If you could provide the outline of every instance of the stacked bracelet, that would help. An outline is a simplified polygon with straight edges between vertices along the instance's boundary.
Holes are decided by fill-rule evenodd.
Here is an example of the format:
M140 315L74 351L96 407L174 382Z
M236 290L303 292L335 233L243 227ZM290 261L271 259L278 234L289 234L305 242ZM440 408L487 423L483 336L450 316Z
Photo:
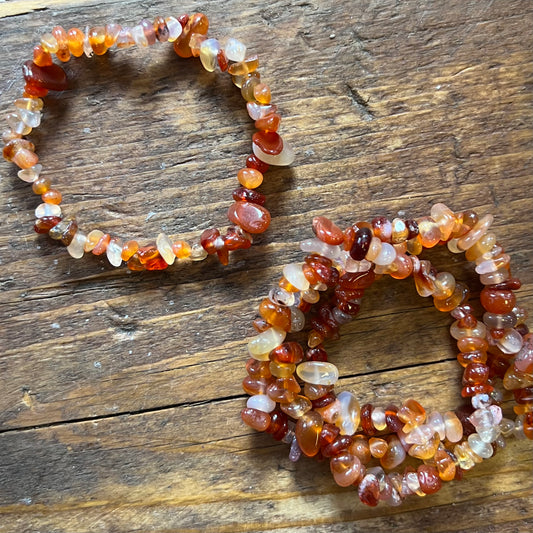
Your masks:
M259 333L248 342L249 358L243 388L251 396L241 414L245 423L291 445L290 458L297 461L301 454L328 459L334 479L341 486L356 485L361 502L374 507L381 500L396 506L409 494L425 495L439 491L442 482L462 478L462 472L490 457L508 435L533 439L533 338L524 322L527 313L516 305L514 291L520 287L520 281L510 275L510 259L490 230L493 218L490 214L480 218L472 211L454 213L441 203L431 208L431 216L413 220L377 218L370 223L358 222L343 231L325 217L316 217L312 223L317 237L301 243L301 249L308 254L303 263L286 265L280 282L259 305L259 318L253 323ZM458 361L463 368L461 396L471 403L454 411L428 413L417 400L408 399L399 406L360 405L355 395L350 391L335 392L333 388L339 377L338 369L329 361L322 342L339 337L339 327L358 313L365 289L384 274L399 279L413 276L419 295L433 297L435 307L455 318L450 330L459 348ZM481 320L476 319L468 302L469 289L449 272L438 272L429 261L418 257L422 250L444 243L452 253L466 252L466 259L472 261L483 285L480 300L485 312ZM494 387L498 378L514 393L516 421L503 418L500 406L502 395ZM314 311L306 348L296 341L285 341L287 333L301 331L305 324L305 316ZM398 472L399 467L408 456L421 462L416 469L410 465Z
M15 100L15 110L6 116L9 128L3 135L4 144L3 157L21 168L18 174L22 180L31 183L34 193L40 195L43 202L36 209L35 232L48 234L54 239L63 243L72 257L81 258L86 251L100 256L105 253L110 263L118 267L124 261L131 270L159 270L167 268L177 259L203 260L210 254L217 255L221 263L228 264L230 251L249 248L252 243L252 235L264 232L270 224L270 213L264 206L265 196L257 190L269 165L290 165L294 158L292 150L277 132L281 118L271 100L270 89L261 79L258 69L259 62L256 55L247 56L245 45L233 38L227 39L223 47L216 39L207 37L208 21L205 15L198 13L191 16L157 18L153 21L143 20L136 26L129 28L117 24L88 28L84 32L75 27L67 31L59 26L41 37L40 43L33 48L33 61L27 61L23 66L25 85L23 97ZM214 227L205 230L196 242L187 242L182 239L171 239L164 233L159 234L155 242L141 247L135 240L124 240L98 229L85 233L73 217L63 217L61 206L62 195L43 174L33 143L24 138L40 124L43 99L49 91L62 91L68 88L67 76L64 70L52 61L53 54L62 62L67 62L72 57L102 55L112 48L147 47L158 42L171 41L179 57L198 57L206 70L228 72L245 99L249 116L254 120L257 130L252 139L252 153L237 174L240 186L233 191L233 202L228 211L228 218L232 224L224 233Z

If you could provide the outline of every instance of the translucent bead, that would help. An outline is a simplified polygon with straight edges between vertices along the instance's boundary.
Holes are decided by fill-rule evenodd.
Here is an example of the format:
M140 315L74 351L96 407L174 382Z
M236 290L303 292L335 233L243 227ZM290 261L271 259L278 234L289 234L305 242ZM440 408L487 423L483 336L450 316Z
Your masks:
M195 243L191 246L189 258L193 261L201 261L205 259L208 255L204 248L202 247L200 243Z
M109 23L111 24L106 24L105 29L105 39L104 43L107 48L111 48L116 42L119 34L122 28L119 24L113 23Z
M181 36L183 29L181 24L176 18L172 17L166 17L165 20L168 30L168 41L173 42L177 40Z
M254 72L259 66L259 60L257 55L250 56L239 62L234 63L228 67L228 73L233 76L243 76L251 72Z
M39 126L41 122L41 113L38 111L31 111L23 109L18 109L18 113L22 121L26 125L31 128L35 128Z
M42 166L40 163L29 168L19 170L17 176L23 181L30 183L32 183L38 179L40 174L42 170Z
M514 328L518 321L516 316L514 313L500 314L486 312L483 316L483 321L488 329L503 329Z
M204 68L209 72L213 72L217 64L217 57L220 50L220 46L219 42L215 39L207 39L202 42L200 49L200 60Z
M122 248L121 257L123 261L128 261L139 249L139 245L137 241L132 240L125 242Z
M523 343L522 347L515 357L514 364L515 369L521 372L531 374L533 373L533 334L527 334L523 339Z
M229 38L226 42L224 47L224 51L228 60L236 62L240 62L244 60L246 56L246 46L241 42L233 38Z
M468 261L474 261L481 257L488 252L490 252L496 244L497 238L495 234L491 232L487 232L473 245L466 251L465 256Z
M486 274L491 273L497 271L502 268L508 268L510 261L510 256L507 254L500 254L495 257L490 259L479 262L475 268L476 273L481 274Z
M290 316L291 322L290 331L295 332L302 331L305 326L305 316L303 312L297 307L291 307L290 310L291 311Z
M446 436L444 420L442 416L439 412L433 411L428 415L426 423L430 427L431 427L434 432L438 434L441 441L445 439Z
M106 255L109 261L112 266L119 267L122 263L122 250L123 244L120 239L113 238L110 241L106 249Z
M298 365L297 370L298 375L304 382L317 385L332 385L336 383L339 377L339 373L337 367L331 363L319 361L311 361L307 362L304 362Z
M84 248L86 240L86 235L82 231L78 230L73 237L70 243L67 247L67 251L73 258L77 259L81 258L84 254Z
M501 268L496 271L480 275L480 282L484 285L492 285L501 283L505 281L510 278L510 271L506 268Z
M462 439L463 435L463 427L460 420L455 413L451 411L444 412L443 418L445 427L445 432L446 438L449 442L453 443L458 442Z
M258 394L252 396L248 399L246 404L248 408L251 408L267 413L273 412L276 407L276 402L270 399L267 395L263 394Z
M441 481L436 468L434 466L427 464L423 464L418 467L417 472L419 480L421 490L426 494L432 494L437 492L441 487Z
M400 441L396 435L392 435L387 438L387 442L388 446L385 454L381 457L380 462L382 467L388 470L392 469L398 466L405 460L406 456L406 452Z
M263 174L257 170L252 168L243 168L238 171L237 176L239 183L244 187L250 189L254 189L258 187L262 184L263 180Z
M241 411L241 417L244 423L258 431L265 431L269 426L271 422L271 417L269 414L262 411L247 407Z
M31 131L32 128L26 124L24 122L19 112L18 111L14 113L10 113L6 115L6 121L8 125L16 135L28 135Z
M322 417L316 411L309 411L297 420L295 431L295 435L300 448L304 454L310 457L315 456L318 452L320 448L320 435L323 425Z
M456 474L456 468L455 463L452 457L448 451L440 447L436 452L434 458L436 468L440 478L444 481L450 481L454 479Z
M338 417L333 423L339 428L342 435L352 435L356 432L360 422L360 406L358 401L354 394L348 391L343 391L338 394L337 399L339 403L339 410Z
M268 85L264 83L259 83L253 87L253 96L259 103L264 104L269 104L271 100L271 93L270 89ZM274 129L270 131L275 131Z
M132 27L130 31L133 39L136 45L140 47L148 47L149 44L142 27L141 25L137 25L133 27Z
M457 241L457 247L462 250L466 250L475 244L487 231L492 224L494 217L490 214L486 214L483 218L479 220L471 230Z
M442 238L442 234L439 226L435 220L431 217L423 217L417 220L419 233L417 238L424 248L431 248L435 246Z
M269 211L265 208L259 205L250 202L242 201L237 201L228 209L228 217L230 221L239 226L246 232L253 234L264 233L270 224L271 218Z
M454 213L445 205L441 203L437 203L432 206L430 213L431 218L435 220L440 230L441 234L441 240L446 241L448 240L456 225L457 221Z
M293 263L286 265L283 269L283 275L292 286L296 287L300 291L304 291L310 288L310 285L303 272L302 265Z
M174 253L178 259L182 259L189 258L192 252L192 248L187 242L182 240L178 240L172 244L172 249Z
M57 40L51 33L46 33L41 36L40 44L44 51L55 54L58 51L59 47Z
M366 254L365 259L370 262L374 262L374 261L379 254L381 250L382 244L381 240L377 237L373 236L371 239L368 250Z
M61 216L61 209L59 205L46 203L42 203L36 208L35 213L35 218L40 218L48 216L52 216L59 217Z
M371 419L375 429L379 431L383 431L387 428L386 415L385 410L380 407L374 407L371 413Z
M507 354L515 354L519 352L522 347L523 343L523 339L519 332L514 329L507 329L502 337L498 340L497 344L500 349L503 352Z
M503 380L503 384L506 390L515 390L533 386L533 375L521 372L514 367L512 364L507 370L504 376Z
M107 51L107 47L105 43L106 35L105 27L98 26L90 28L88 35L89 42L93 51L97 55L104 55Z
M396 257L396 251L394 247L389 243L383 242L379 253L374 260L375 265L389 265L393 262Z
M450 334L454 339L458 340L464 337L474 337L485 338L487 333L487 329L483 322L478 322L475 327L471 328L464 328L459 326L459 321L455 321L450 328Z
M84 52L83 42L84 44L85 37L84 33L78 28L71 28L67 33L67 43L70 53L76 57L81 57Z
M450 297L453 293L455 289L456 282L454 277L451 273L447 272L439 272L436 277L434 281L434 288L433 297L438 299L442 299Z
M121 49L128 48L136 44L131 33L131 28L127 27L123 27L119 32L117 37L116 44L117 48ZM181 29L181 24L180 27Z
M93 56L94 52L90 43L89 36L89 29L88 25L85 29L85 31L83 43L83 49L85 56L89 58Z
M86 242L84 246L84 252L88 252L92 251L104 236L104 232L103 232L99 230L92 230L87 236Z
M339 258L341 253L341 248L338 246L328 244L324 242L317 238L313 238L301 242L300 249L305 252L320 255L329 259L333 261Z
M363 475L364 469L359 458L351 453L345 451L335 456L330 459L330 469L333 475L335 481L339 486L346 487L353 484Z
M256 143L252 143L252 147L254 155L259 159L264 162L270 165L279 166L287 166L293 163L295 158L295 154L292 148L288 143L284 141L283 143L283 147L280 153L273 155L265 153Z
M464 470L469 470L475 466L475 464L482 462L482 458L477 455L469 446L468 442L463 442L455 446L453 452L457 459L458 465Z
M426 424L423 424L412 429L405 437L405 442L409 444L423 444L428 442L432 438L435 433L434 429L430 426Z
M251 339L248 343L248 350L250 355L256 359L264 361L268 361L270 352L282 343L286 335L286 331L273 327L262 332Z
M324 421L330 424L334 424L337 419L339 415L341 406L339 401L331 396L329 398L334 400L328 403L322 407L315 407L315 411L319 413L322 417Z
M426 460L430 459L434 456L439 445L440 441L437 434L434 434L429 440L423 443L419 444L414 444L409 448L408 453L411 456L419 459Z
M289 416L294 419L300 418L306 413L312 409L312 403L308 398L304 396L298 395L292 402L283 404L280 405L281 410Z
M164 233L160 233L157 237L156 242L156 246L161 256L168 265L171 265L175 262L176 256L173 250L173 244L169 237Z
M255 121L265 117L277 111L277 106L273 104L267 104L265 105L254 102L248 102L246 105L248 113L251 119Z
M270 290L269 295L270 300L275 303L279 305L290 306L294 305L295 299L294 293L289 292L279 287L275 287Z
M468 436L468 443L473 452L483 459L489 459L493 454L493 448L490 443L484 442L481 438L476 432Z
M424 408L417 402L413 399L407 399L398 411L397 415L400 420L405 423L403 430L406 434L409 432L415 427L424 423L426 418L426 413Z
M369 446L372 457L378 458L382 458L385 454L387 452L388 446L387 442L383 439L379 438L369 438Z

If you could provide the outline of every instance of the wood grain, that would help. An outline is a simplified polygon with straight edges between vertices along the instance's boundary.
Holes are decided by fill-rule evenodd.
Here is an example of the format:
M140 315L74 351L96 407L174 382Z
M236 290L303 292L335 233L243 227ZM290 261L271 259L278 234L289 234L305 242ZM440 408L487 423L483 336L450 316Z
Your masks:
M421 216L438 200L457 210L470 208L496 214L495 227L523 284L518 297L525 308L533 309L531 216L533 156L533 7L530 1L380 1L222 2L170 4L166 2L27 0L0 3L1 112L6 113L22 88L20 69L40 34L58 24L68 27L117 22L129 25L145 17L201 11L209 15L213 36L235 35L260 56L262 74L283 114L282 134L298 151L293 167L269 171L263 187L274 221L249 251L236 253L227 268L214 261L176 266L162 273L134 273L112 269L96 256L74 261L63 248L31 231L36 202L11 165L1 161L0 304L0 532L305 532L427 531L438 532L520 532L532 529L533 461L529 442L510 441L507 449L470 471L462 482L448 484L435 496L408 500L399 508L361 506L355 493L335 486L326 463L288 462L286 446L249 430L240 421L246 342L258 304L287 262L300 260L297 242L311 235L310 219L323 213L342 225L383 214ZM145 242L162 230L174 235L194 236L211 225L224 226L236 173L249 151L253 130L240 96L227 77L204 72L198 63L178 59L169 47L113 52L103 57L71 61L66 67L74 90L48 97L43 125L32 134L45 167L64 195L65 212L76 215L84 229L100 228ZM342 373L341 386L355 391L362 402L398 402L409 395L425 399L428 408L452 409L458 402L460 372L448 332L449 320L417 295L411 283L383 280L369 291L359 318L344 328L342 341L330 345L331 357ZM431 260L472 286L474 305L480 288L461 257L450 257L441 249L432 251Z

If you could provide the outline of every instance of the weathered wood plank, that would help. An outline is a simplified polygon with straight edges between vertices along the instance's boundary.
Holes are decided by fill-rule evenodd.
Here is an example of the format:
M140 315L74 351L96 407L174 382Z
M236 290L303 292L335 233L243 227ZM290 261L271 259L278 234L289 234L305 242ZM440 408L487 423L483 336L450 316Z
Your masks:
M283 113L283 136L295 146L299 156L293 168L270 171L263 187L273 218L270 230L225 269L212 261L150 274L112 270L99 258L70 259L64 249L31 232L36 201L9 165L0 161L0 262L0 531L319 531L526 531L532 525L531 445L512 441L508 448L470 472L462 483L447 484L437 496L407 501L401 508L364 509L353 492L335 487L326 464L288 463L285 447L243 428L238 416L244 397L240 389L247 341L256 307L286 262L300 260L297 242L310 235L310 218L323 213L342 224L400 211L422 216L435 201L496 214L495 227L523 283L519 303L533 309L531 218L533 159L533 5L528 1L372 2L246 2L217 0L206 5L214 36L235 35L261 56L262 73ZM239 94L226 77L206 74L198 64L182 61L160 48L71 61L67 66L75 89L49 98L42 127L33 136L45 166L65 197L65 211L76 215L85 229L100 227L144 241L161 230L192 237L210 225L224 226L236 172L250 150L251 125ZM397 402L408 394L427 399L428 408L448 409L457 405L460 372L447 331L449 320L416 295L411 283L382 281L368 292L360 318L345 328L343 341L331 344L331 356L342 372L341 386L355 390L362 401ZM167 2L27 0L0 3L0 32L2 36L0 112L6 113L22 85L19 69L40 34L58 24L66 26L116 22L127 23L169 12ZM462 259L434 249L434 263L472 285L474 305L480 287ZM182 3L183 12L200 9L190 1Z

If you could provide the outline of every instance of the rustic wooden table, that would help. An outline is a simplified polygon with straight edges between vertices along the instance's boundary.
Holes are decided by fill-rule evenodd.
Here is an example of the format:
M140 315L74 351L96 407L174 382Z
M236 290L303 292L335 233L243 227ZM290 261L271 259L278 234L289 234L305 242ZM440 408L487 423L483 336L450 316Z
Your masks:
M312 235L311 217L323 213L342 225L383 214L421 216L438 200L458 211L469 208L496 214L495 225L523 283L519 301L533 311L532 241L531 237L533 108L533 3L515 0L393 1L287 1L137 2L126 0L14 0L0 3L1 110L4 115L23 88L20 67L43 32L55 27L137 22L143 17L201 11L209 15L213 36L235 35L261 56L262 73L283 113L282 133L298 152L293 167L269 171L264 189L273 218L270 228L249 251L236 253L227 268L211 258L202 264L175 266L163 272L129 273L93 256L74 261L62 247L32 231L36 200L10 163L0 162L1 183L0 404L0 532L184 532L529 531L533 523L531 442L511 440L505 450L432 496L408 499L400 508L362 506L353 490L336 487L326 462L288 462L287 447L245 427L238 416L246 400L241 388L248 338L257 306L286 263L301 260L297 242ZM213 224L223 228L236 173L250 149L251 124L239 95L227 76L205 73L197 61L178 60L169 45L71 61L66 67L76 90L49 96L42 128L33 136L46 169L65 196L65 207L85 228L101 227L142 240L161 231L192 236ZM342 341L330 344L332 360L340 366L342 386L354 390L363 402L396 403L410 396L424 399L427 408L452 409L458 404L460 370L453 341L448 336L449 319L416 294L412 282L383 281L369 293L358 320L345 327ZM481 287L461 257L450 258L441 248L430 255L441 268L474 285L474 303Z

